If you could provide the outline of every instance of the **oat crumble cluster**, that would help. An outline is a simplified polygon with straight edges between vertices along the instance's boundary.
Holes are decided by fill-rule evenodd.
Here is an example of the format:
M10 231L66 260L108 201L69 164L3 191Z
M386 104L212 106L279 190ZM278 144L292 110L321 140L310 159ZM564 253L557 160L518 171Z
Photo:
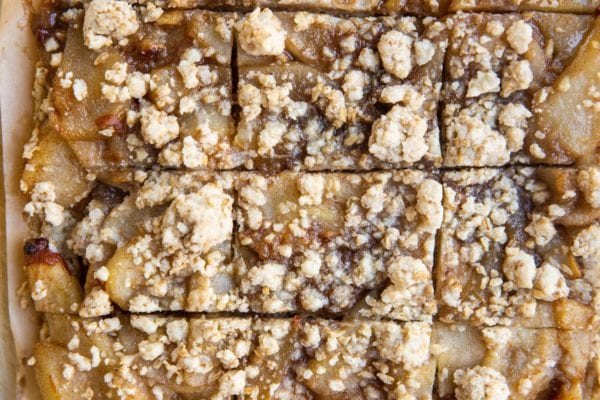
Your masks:
M25 165L20 185L28 200L23 211L31 233L24 246L23 305L40 313L39 340L25 364L34 371L43 400L309 399L487 400L600 399L600 40L599 0L42 0L31 24L41 52L33 83L34 128L23 154Z

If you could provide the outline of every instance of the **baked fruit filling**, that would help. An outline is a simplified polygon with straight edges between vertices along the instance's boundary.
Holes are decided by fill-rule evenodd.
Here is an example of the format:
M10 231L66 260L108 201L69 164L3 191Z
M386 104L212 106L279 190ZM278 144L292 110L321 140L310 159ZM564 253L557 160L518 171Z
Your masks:
M291 13L273 13L268 9L257 9L242 19L238 25L238 100L242 110L234 143L247 150L252 158L245 167L260 169L357 170L411 166L439 166L441 156L438 138L437 105L441 83L441 71L444 51L447 43L445 25L438 20L408 17L392 18L344 18L303 12Z
M600 21L597 0L542 1L432 0L43 0L31 23L41 51L33 82L34 128L24 151L25 165L20 185L28 200L23 211L31 233L23 246L25 278L22 303L41 314L39 342L28 356L43 400L139 399L526 400L600 400L600 71Z

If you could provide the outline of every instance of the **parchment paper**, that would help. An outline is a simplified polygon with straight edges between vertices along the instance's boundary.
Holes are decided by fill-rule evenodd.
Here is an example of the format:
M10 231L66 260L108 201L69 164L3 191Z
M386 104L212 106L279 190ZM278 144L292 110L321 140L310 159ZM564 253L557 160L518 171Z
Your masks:
M28 8L22 0L3 0L0 20L0 101L2 136L4 192L5 196L6 239L2 244L6 249L6 267L0 270L0 359L0 394L2 399L38 399L37 388L31 370L22 367L31 354L38 330L35 323L35 315L31 310L25 311L20 306L17 291L22 281L22 246L27 234L25 222L22 218L24 199L19 190L19 179L23 163L21 157L24 143L28 140L31 130L32 100L31 96L34 65L36 59L35 44L29 26L27 12ZM14 340L14 346L7 323L7 309ZM8 308L6 302L6 292L8 296Z

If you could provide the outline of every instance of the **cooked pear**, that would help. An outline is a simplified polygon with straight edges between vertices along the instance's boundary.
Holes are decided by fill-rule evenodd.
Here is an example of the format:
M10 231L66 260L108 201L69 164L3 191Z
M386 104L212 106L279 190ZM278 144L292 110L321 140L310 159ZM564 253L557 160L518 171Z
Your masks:
M541 106L537 116L537 123L541 131L546 134L546 148L552 148L555 141L570 156L576 159L582 159L594 153L600 141L600 101L593 89L600 87L600 19L597 19L593 27L581 45L571 63L557 79L552 92Z

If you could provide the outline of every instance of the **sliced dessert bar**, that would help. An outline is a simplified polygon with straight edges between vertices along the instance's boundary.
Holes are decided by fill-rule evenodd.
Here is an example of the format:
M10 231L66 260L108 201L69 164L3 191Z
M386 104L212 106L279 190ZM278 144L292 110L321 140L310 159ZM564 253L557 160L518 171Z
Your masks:
M389 173L348 174L308 174L284 173L268 178L253 174L247 175L239 189L238 233L235 244L235 254L241 278L239 285L248 299L252 310L265 313L295 311L345 313L352 309L360 317L383 317L404 320L429 320L436 309L432 294L433 289L431 275L435 235L442 218L442 189L440 184L428 174L414 170Z
M445 24L433 18L419 19L413 17L389 18L340 18L330 15L301 12L273 13L270 9L256 10L241 19L237 26L239 84L237 96L242 110L234 144L246 150L251 159L245 166L268 171L288 168L315 170L359 170L408 166L438 166L441 161L436 113L441 81L442 61L446 45Z
M600 393L598 375L597 352L599 343L594 341L592 331L565 331L549 328L537 329L510 327L497 327L477 328L461 324L449 325L438 323L434 327L432 342L436 350L437 368L436 387L438 398L515 400L533 400L543 398L570 399L595 399Z
M598 311L599 288L598 277L600 210L597 197L599 184L597 167L583 170L552 168L512 168L507 170L481 169L444 173L444 222L441 232L435 278L440 310L439 319L445 322L466 320L475 325L513 325L537 327L556 327L566 329L588 329L598 322L593 313Z
M190 10L152 13L145 7L132 6L123 1L93 1L83 9L72 8L41 20L35 32L44 45L46 66L39 66L40 86L49 86L48 97L40 99L41 111L48 114L50 125L66 140L83 166L89 170L119 169L131 166L148 166L156 164L170 168L211 169L228 169L243 163L231 145L235 130L231 114L232 98L231 58L233 41L234 14Z
M594 153L599 137L600 78L597 76L600 60L598 42L600 35L600 21L594 23L594 16L538 13L520 14L460 14L447 19L451 31L446 63L442 142L445 166L494 166L512 163L568 164Z
M231 280L235 275L232 262L232 243L234 231L234 194L231 181L232 175L226 175L164 173L155 175L148 179L130 201L116 208L113 212L136 215L137 228L132 236L120 232L119 216L109 214L103 224L116 221L116 229L101 227L97 245L93 240L87 247L112 248L117 251L105 253L97 262L105 268L106 278L104 283L111 300L124 309L134 312L149 312L167 310L217 311L247 311L248 306ZM147 219L139 219L140 214L145 215ZM196 287L203 284L208 286ZM199 303L196 307L190 306Z

